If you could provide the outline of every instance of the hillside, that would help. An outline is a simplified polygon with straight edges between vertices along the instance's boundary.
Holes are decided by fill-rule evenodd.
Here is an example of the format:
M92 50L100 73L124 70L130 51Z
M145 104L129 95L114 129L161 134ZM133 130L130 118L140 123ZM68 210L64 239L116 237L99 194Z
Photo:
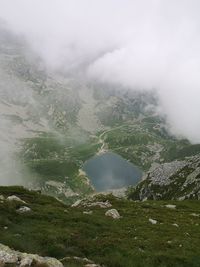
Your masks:
M134 262L134 267L144 266L159 267L178 267L199 266L200 262L199 245L200 247L199 225L200 221L200 210L198 201L156 201L136 202L125 200L115 198L111 196L103 196L99 195L92 199L83 201L75 207L71 207L64 204L51 197L42 195L38 192L30 191L26 190L21 187L0 187L1 202L0 203L0 222L1 232L0 243L22 252L38 254L42 256L48 256L60 259L66 258L62 261L65 266L83 266L87 265L79 259L72 258L76 256L81 258L85 257L102 266L115 267L132 267ZM114 219L105 215L106 211L112 209L117 209L121 217L118 219ZM15 200L7 200L6 197L14 195L27 203L25 203ZM25 206L31 209L27 211L19 212L20 206Z
M197 156L183 158L185 160L178 160L167 163L159 164L154 164L151 169L147 172L142 181L134 188L129 187L129 192L128 194L130 199L139 200L149 199L160 200L166 200L175 199L179 200L190 199L195 199L199 200L200 196L200 185L199 181L200 175L200 159L199 155L195 155Z
M199 145L191 145L188 140L175 138L166 131L166 120L157 115L157 97L154 91L132 91L128 88L90 81L83 78L80 70L75 74L64 74L60 72L53 72L45 68L42 60L31 51L26 41L10 32L2 26L0 30L0 76L1 80L0 91L1 98L0 102L1 136L0 147L2 152L0 164L1 170L0 177L1 185L7 185L20 184L33 189L37 189L70 203L95 191L86 174L82 169L85 162L93 156L106 151L113 151L137 166L143 171L148 171L152 163L163 163L200 153Z

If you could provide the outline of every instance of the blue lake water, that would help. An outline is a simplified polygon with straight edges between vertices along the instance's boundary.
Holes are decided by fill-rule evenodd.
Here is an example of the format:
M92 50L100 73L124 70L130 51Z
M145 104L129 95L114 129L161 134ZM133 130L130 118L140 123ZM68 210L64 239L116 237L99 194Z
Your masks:
M101 155L95 156L84 163L83 170L85 171L96 191L105 191L111 189L116 189L127 186L137 184L140 180L142 176L142 171L137 167L120 156L112 152L108 152Z

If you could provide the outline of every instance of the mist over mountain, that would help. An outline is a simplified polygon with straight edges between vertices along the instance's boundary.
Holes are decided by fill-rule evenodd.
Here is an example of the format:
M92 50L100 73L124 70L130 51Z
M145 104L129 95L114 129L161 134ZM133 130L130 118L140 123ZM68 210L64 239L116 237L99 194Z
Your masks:
M200 26L199 13L199 2L195 0L191 1L132 1L93 1L85 0L65 1L61 0L57 1L32 1L18 0L14 2L9 0L1 0L0 16L10 29L20 36L24 36L31 47L44 61L48 70L61 70L66 73L80 71L90 79L94 79L103 82L131 87L133 89L147 90L155 88L159 96L160 113L167 115L168 128L172 133L188 138L191 142L196 143L200 142L199 106L198 102L200 82L198 73L200 62L199 46Z
M200 198L200 97L200 20L199 16L200 2L196 0L16 0L0 0L0 233L0 266L95 267L177 267L200 266L199 202Z

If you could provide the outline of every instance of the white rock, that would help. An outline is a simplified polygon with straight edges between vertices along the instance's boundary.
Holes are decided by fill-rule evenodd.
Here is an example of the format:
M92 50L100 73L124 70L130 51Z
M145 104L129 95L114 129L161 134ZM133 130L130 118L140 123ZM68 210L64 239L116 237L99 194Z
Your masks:
M32 210L30 208L26 206L24 206L20 207L17 211L17 212L22 213L28 212Z
M21 199L18 197L14 195L7 197L7 200L10 201L15 201L20 202L25 204L26 202Z
M76 202L71 205L71 207L77 207L81 204L81 200L77 200Z
M5 197L2 195L0 195L0 200L5 200Z
M105 214L105 215L113 218L114 219L119 219L120 217L120 215L116 209L112 209L108 210Z
M149 218L149 222L153 224L157 224L157 220L156 220Z
M83 214L91 215L93 212L94 211L83 211Z
M172 209L176 209L176 205L168 204L164 206L167 208Z
M93 263L91 264L87 264L83 266L87 267L101 267L99 265Z
M33 261L33 259L31 258L25 257L27 258L22 259L20 265L20 267L24 267L31 266L31 265Z
M107 200L104 202L96 202L88 203L83 206L88 207L97 207L104 208L108 208L112 207L112 204Z

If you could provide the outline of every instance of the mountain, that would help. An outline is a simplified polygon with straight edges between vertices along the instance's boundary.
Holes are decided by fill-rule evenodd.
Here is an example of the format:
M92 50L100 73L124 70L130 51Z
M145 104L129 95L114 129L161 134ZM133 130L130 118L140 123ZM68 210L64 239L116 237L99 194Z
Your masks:
M181 161L176 160L168 163L156 164L148 171L146 175L140 183L134 188L129 188L129 198L136 200L145 200L150 199L159 200L167 200L174 199L178 200L193 199L200 199L200 154L192 157L188 157Z
M1 25L0 32L0 136L0 148L2 152L0 157L0 179L1 185L21 184L29 188L40 190L44 193L52 195L62 200L72 203L76 200L96 191L83 169L84 163L93 156L109 151L115 152L127 160L136 165L144 172L148 171L152 164L156 162L160 164L174 160L181 159L185 156L194 156L200 152L200 145L191 145L188 140L174 137L168 134L166 121L164 117L159 116L157 96L153 90L149 92L133 90L89 80L85 76L82 70L71 73L63 73L62 70L56 72L46 68L42 60L30 48L29 44L20 36L14 34Z

